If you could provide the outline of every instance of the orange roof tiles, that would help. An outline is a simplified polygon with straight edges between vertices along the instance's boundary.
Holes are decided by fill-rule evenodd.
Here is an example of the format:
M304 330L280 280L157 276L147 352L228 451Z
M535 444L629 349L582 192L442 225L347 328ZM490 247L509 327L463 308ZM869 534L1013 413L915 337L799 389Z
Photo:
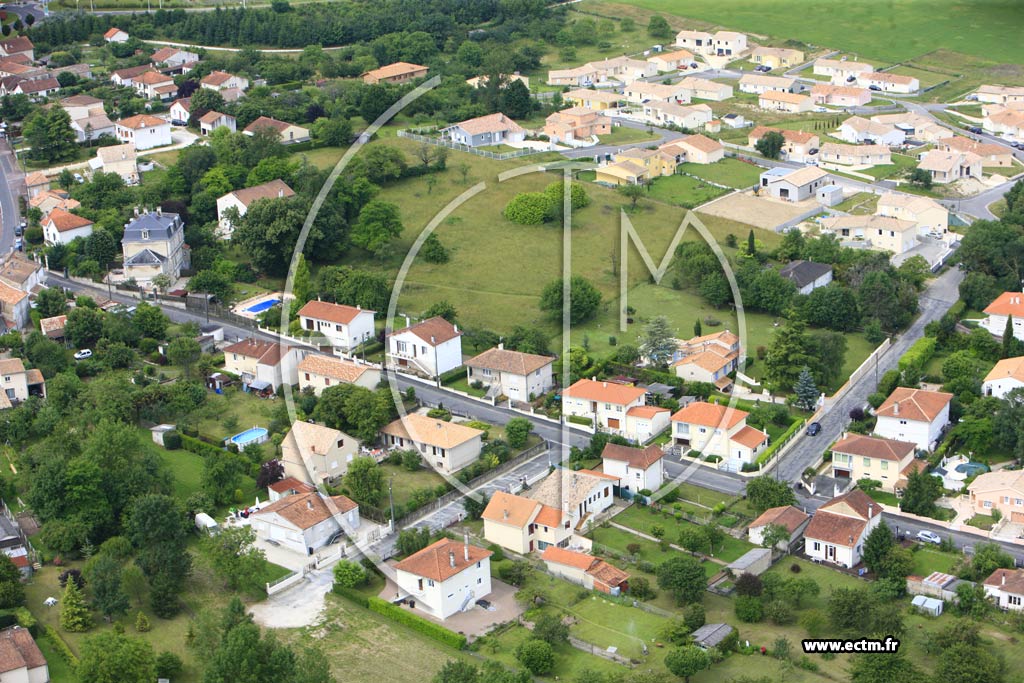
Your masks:
M909 420L930 422L937 418L948 405L953 397L950 393L932 391L902 387L897 387L876 411L877 416L896 417Z
M395 565L396 570L404 571L414 575L442 582L483 560L489 558L493 553L489 550L443 538L412 555Z
M672 421L729 429L746 419L748 412L718 404L713 404L701 401L697 401L688 405L674 414L671 419Z
M366 310L356 307L316 300L307 302L298 312L299 316L317 319L340 324L349 324L361 313L367 312L372 315L374 311Z
M620 405L625 405L642 398L646 394L645 390L638 387L610 382L585 379L580 379L563 392L563 397L577 398Z

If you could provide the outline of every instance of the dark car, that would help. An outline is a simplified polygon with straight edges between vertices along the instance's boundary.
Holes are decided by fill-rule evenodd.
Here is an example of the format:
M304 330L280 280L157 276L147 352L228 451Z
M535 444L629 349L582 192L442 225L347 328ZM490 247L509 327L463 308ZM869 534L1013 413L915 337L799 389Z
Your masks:
M819 151L819 149L817 148L813 148L808 151L808 155L814 155L818 153Z
M967 128L967 130L971 133L978 135L983 134L983 132L982 128L976 126L972 126Z
M882 90L880 86L872 84L873 85L869 85L869 90L874 91L880 91Z
M774 68L768 65L764 65L763 70L765 72L769 72Z
M852 76L852 75L845 80L848 82L852 82L856 81L856 76Z
M806 432L808 436L816 436L821 430L821 426L819 422L813 422L808 425Z
M689 65L691 69L695 69L698 68L698 63L694 62L693 62Z

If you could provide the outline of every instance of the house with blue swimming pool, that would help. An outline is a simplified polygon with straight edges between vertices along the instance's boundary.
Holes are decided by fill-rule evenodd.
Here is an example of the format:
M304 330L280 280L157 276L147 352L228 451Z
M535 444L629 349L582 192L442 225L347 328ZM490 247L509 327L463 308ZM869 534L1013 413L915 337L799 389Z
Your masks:
M875 411L877 419L874 435L888 439L914 443L919 450L932 451L949 423L950 404L953 395L949 393L902 387L897 387Z
M239 377L244 390L260 393L272 393L285 383L292 385L298 384L298 365L309 351L288 345L251 338L230 345L224 349L225 363L225 371Z

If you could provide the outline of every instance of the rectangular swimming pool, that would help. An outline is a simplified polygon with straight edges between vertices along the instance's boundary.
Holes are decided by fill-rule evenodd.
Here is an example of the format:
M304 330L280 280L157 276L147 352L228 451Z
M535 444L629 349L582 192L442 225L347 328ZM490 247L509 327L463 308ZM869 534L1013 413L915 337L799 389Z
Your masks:
M272 307L281 303L280 299L269 299L260 302L249 307L245 310L252 313L260 313L265 311Z

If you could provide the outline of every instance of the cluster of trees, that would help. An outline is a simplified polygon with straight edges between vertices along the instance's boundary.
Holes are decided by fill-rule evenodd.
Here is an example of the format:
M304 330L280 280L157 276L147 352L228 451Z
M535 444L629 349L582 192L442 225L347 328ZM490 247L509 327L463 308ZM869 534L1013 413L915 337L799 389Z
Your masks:
M558 181L548 185L543 192L526 192L515 195L508 203L503 212L505 217L512 222L524 225L538 225L542 223L560 219L563 213L565 200L564 195L565 191L563 181ZM572 211L585 207L589 202L589 198L583 186L577 183L570 183L570 206Z
M734 608L737 618L746 623L756 623L766 619L777 625L789 625L797 620L796 610L802 608L806 600L817 596L820 592L820 587L813 579L797 577L784 578L778 574L766 574L761 577L750 573L742 573L735 581L736 598Z

